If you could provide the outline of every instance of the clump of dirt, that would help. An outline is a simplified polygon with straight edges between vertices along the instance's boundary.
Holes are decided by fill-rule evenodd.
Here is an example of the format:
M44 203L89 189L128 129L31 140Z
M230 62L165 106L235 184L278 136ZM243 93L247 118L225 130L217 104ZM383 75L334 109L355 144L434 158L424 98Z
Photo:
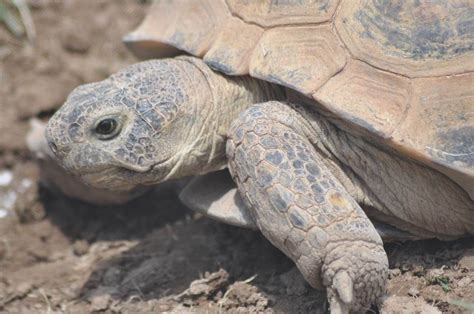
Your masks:
M120 38L140 22L149 4L144 1L73 1L29 1L37 36L34 44L15 38L4 28L0 27L0 205L0 312L16 313L35 312L100 312L141 313L170 311L181 312L195 311L210 312L323 312L327 307L324 294L309 287L292 263L258 233L221 224L194 214L178 202L175 194L165 189L155 189L140 198L121 206L100 206L88 204L53 193L38 184L39 167L26 148L25 137L30 117L47 118L57 109L71 90L79 84L100 80L126 65L137 61L122 46ZM471 238L453 242L425 241L387 245L391 269L388 290L390 296L384 304L383 312L391 313L419 309L457 313L466 312L474 302L474 244Z

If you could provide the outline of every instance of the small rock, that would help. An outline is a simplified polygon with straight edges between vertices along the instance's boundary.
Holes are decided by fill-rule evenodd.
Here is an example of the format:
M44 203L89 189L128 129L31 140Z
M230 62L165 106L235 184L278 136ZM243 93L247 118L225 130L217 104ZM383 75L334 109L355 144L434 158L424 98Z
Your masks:
M72 31L65 32L62 36L61 41L63 48L67 51L74 53L84 54L90 49L91 43L90 41L83 32L77 32L76 30Z
M403 273L407 272L413 269L412 268L410 265L406 264L402 264L400 268Z
M111 304L112 298L110 296L117 292L116 291L113 287L101 286L96 289L90 292L86 297L86 298L91 304L91 310L94 311L104 311L108 309Z
M408 291L408 295L414 297L418 297L420 295L420 291L417 289L413 287L411 287Z
M13 174L11 171L7 170L3 170L1 171L0 172L0 186L7 186L11 184L13 180Z
M91 298L91 310L94 311L104 311L108 309L111 299L110 295L106 294L102 295L98 295Z
M158 311L161 312L169 312L172 308L173 307L169 304L159 304L158 307Z
M87 254L89 250L89 243L85 240L76 240L73 245L73 251L75 255L80 256Z

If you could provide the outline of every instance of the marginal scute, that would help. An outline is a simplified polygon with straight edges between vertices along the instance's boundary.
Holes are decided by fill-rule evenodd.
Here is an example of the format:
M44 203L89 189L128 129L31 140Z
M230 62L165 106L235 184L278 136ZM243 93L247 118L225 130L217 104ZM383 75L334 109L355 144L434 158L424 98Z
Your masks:
M254 23L263 27L269 27L281 25L285 25L319 23L329 21L333 14L338 4L339 0L306 0L290 1L268 0L226 0L232 13L241 18L247 22Z
M208 65L217 70L229 75L244 75L249 73L249 66L250 56L264 30L254 25L247 24L237 18L229 18L222 27L220 32L209 50L205 55L203 59Z
M265 32L253 53L250 64L250 74L255 77L289 87L308 95L324 84L327 80L344 67L346 60L345 52L338 42L335 35L328 26L307 26L305 27L280 27Z
M136 30L125 37L124 40L131 50L139 55L163 57L176 55L180 49L196 56L202 57L211 45L220 29L221 23L230 17L230 13L224 1L225 0L184 0L182 1L158 1L154 3L145 19L142 23ZM172 47L179 49L178 51L170 48ZM164 47L164 51L159 50Z
M448 77L422 78L413 80L413 89L411 103L405 119L393 134L393 140L408 151L405 153L422 154L423 158L436 164L449 168L444 170L440 169L458 183L474 198L474 87L474 73ZM458 173L453 173L448 169L454 170Z
M132 51L135 56L141 60L145 60L157 58L165 58L172 57L176 56L180 54L180 50L170 45L157 41L157 40L147 36L146 34L132 33L123 37L123 42L131 52Z
M474 30L472 19L474 12L474 5L472 1L405 1L343 0L337 13L335 19L336 28L344 43L355 57L376 67L411 77L436 76L474 71Z
M383 137L388 137L401 120L406 109L409 98L409 92L410 84L409 79L386 72L378 70L362 62L351 60L344 69L313 95L314 99L321 103L330 111L371 132L375 132L379 134Z

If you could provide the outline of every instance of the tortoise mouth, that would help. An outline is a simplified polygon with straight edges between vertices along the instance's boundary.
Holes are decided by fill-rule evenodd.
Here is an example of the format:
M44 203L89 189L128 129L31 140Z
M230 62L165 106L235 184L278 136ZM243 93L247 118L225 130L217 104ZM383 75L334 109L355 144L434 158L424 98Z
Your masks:
M101 171L82 173L80 176L81 181L82 181L88 185L101 189L108 190L131 190L138 185L133 184L126 179L126 174L122 171L129 171L123 168L111 167L101 170Z
M118 162L86 169L74 169L75 174L79 176L82 181L89 185L104 189L113 190L129 190L134 188L139 185L145 185L156 184L162 181L166 175L168 168L163 166L173 158L171 157L154 164L146 166L131 165L120 162ZM160 174L163 174L163 178L161 179Z
M93 169L87 169L75 170L78 176L82 177L92 175L96 175L98 176L111 174L117 167L113 166L106 166L108 167L104 167Z

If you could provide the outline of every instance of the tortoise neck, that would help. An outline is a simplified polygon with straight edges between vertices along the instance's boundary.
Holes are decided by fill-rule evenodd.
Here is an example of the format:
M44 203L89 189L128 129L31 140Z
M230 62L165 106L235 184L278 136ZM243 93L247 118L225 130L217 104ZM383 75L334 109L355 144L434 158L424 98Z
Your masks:
M197 175L219 170L226 167L227 163L225 151L228 131L232 122L236 119L241 112L254 104L272 100L280 100L286 98L284 89L261 80L255 79L248 76L228 76L215 72L208 67L202 60L189 57L182 57L181 59L190 62L200 70L206 79L211 98L202 103L196 104L199 108L193 108L194 112L198 113L201 117L199 124L194 126L195 130L192 132L195 137L192 147L193 155L197 154L201 156L196 166L190 167L192 172L186 175Z
M209 82L213 94L214 102L213 118L216 122L214 131L219 137L227 138L228 131L233 121L239 116L241 112L253 105L272 100L281 100L285 98L284 89L261 80L255 79L249 76L237 76L231 77L218 74Z

